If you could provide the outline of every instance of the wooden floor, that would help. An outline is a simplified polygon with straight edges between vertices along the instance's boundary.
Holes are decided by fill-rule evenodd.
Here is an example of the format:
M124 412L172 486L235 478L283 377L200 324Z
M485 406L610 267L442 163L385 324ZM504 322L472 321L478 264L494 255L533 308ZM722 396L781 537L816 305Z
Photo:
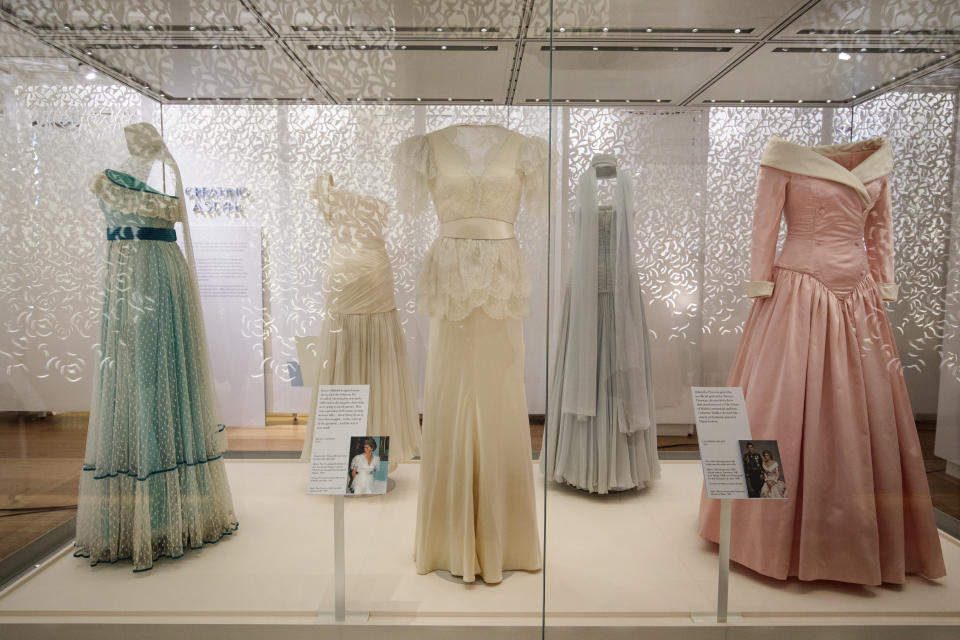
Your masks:
M86 413L66 413L55 415L0 414L0 560L74 516L79 478L88 417ZM300 451L304 437L306 415L279 414L270 416L265 428L227 427L228 450L238 452ZM945 474L945 462L933 455L935 424L931 421L919 421L918 428L934 507L956 518L960 518L960 480ZM698 447L694 436L660 436L658 443L660 451L695 451ZM543 418L531 417L531 443L534 451L540 451L543 433Z

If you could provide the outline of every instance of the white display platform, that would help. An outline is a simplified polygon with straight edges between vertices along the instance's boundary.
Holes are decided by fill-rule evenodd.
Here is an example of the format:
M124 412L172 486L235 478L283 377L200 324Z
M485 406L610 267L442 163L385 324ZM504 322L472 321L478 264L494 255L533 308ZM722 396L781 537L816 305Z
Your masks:
M128 563L91 568L66 549L0 595L0 638L145 639L174 637L197 638L366 638L372 632L395 638L448 638L455 632L457 638L539 638L545 577L547 638L806 638L861 637L880 640L910 636L911 640L960 637L960 542L940 534L949 575L936 583L912 576L904 586L866 587L770 580L733 565L730 587L730 621L724 626L709 621L716 597L717 546L700 541L695 529L701 471L697 461L664 462L662 480L648 491L596 496L552 484L547 495L547 564L545 573L514 572L498 585L466 585L435 574L417 575L413 562L418 464L403 464L395 475L396 489L385 495L346 500L347 623L332 622L332 498L305 495L307 466L298 462L237 460L226 463L241 527L236 534L178 560L160 560L151 572L133 574ZM535 466L542 522L543 497L542 476Z

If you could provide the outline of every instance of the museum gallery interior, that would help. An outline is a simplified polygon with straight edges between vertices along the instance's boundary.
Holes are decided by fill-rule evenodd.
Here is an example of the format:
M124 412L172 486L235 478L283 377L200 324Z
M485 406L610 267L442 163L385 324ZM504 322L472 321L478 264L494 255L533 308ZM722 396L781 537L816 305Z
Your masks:
M376 633L398 638L957 638L960 628L960 8L952 0L146 0L0 0L0 487L0 635L12 638L360 638Z

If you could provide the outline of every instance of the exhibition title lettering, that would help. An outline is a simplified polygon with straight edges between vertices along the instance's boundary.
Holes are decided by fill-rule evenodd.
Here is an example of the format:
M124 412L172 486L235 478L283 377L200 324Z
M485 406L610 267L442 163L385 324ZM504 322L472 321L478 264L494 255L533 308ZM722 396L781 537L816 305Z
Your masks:
M220 214L244 214L246 202L251 199L250 191L245 187L187 187L184 192L186 197L193 202L192 207L192 213L199 214L215 215Z

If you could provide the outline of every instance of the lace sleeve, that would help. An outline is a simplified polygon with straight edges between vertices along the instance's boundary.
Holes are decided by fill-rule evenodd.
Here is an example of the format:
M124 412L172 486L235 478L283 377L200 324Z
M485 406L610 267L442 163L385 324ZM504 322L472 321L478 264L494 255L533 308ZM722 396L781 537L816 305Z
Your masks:
M524 180L524 205L526 212L544 216L548 210L548 184L549 180L548 161L549 153L547 141L539 137L528 137L524 142L520 154L520 167Z
M397 193L397 208L404 215L415 217L427 209L429 205L429 181L436 174L428 139L423 135L416 135L400 143L393 152L393 180Z

